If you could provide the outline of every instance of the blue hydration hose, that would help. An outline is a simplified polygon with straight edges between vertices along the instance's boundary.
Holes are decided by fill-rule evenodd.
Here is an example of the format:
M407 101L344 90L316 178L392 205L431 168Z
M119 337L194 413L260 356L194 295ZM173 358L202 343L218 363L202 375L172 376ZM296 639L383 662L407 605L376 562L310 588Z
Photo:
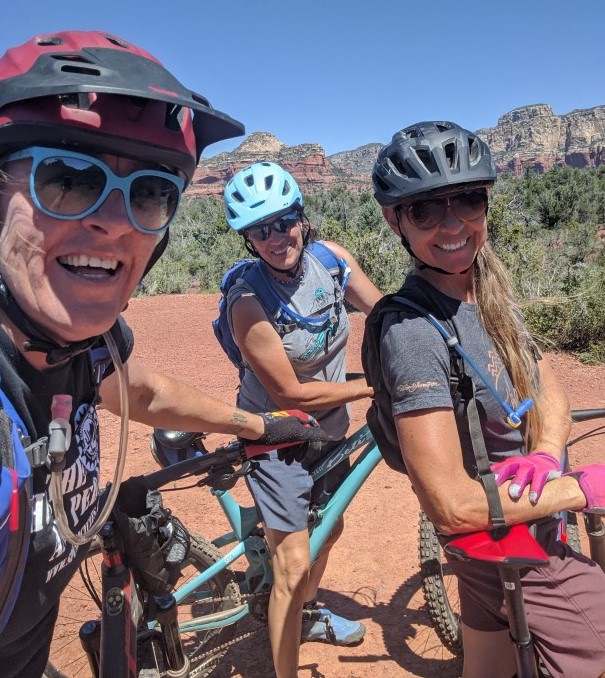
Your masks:
M522 401L514 410L507 401L499 394L492 381L463 348L456 337L451 335L446 329L434 316L421 306L402 297L396 296L393 299L414 309L426 317L429 322L437 329L444 339L449 348L453 348L474 370L487 388L506 413L507 417L506 420L509 425L514 428L518 428L521 424L521 418L533 405L533 400L528 398Z

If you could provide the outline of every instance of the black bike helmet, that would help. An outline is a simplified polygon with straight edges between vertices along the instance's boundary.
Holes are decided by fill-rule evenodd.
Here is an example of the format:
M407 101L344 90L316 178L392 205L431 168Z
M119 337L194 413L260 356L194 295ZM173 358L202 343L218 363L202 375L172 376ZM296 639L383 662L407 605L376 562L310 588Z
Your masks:
M68 31L35 37L23 44L8 50L0 59L0 155L36 144L58 147L69 147L128 156L175 168L190 182L203 149L214 142L244 134L243 124L212 107L206 98L187 89L149 53L116 36L101 32Z
M394 134L391 141L379 151L373 170L372 177L376 199L380 205L388 207L401 203L410 197L461 184L492 185L496 178L496 171L488 146L475 134L451 122L443 121L419 122Z

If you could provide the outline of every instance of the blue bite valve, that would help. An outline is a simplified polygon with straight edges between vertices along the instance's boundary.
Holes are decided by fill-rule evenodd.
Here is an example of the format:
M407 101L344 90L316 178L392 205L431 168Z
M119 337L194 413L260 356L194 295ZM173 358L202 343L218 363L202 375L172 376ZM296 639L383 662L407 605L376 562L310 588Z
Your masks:
M508 412L507 421L512 427L517 428L521 425L521 417L528 411L533 407L533 399L527 398L521 402L517 408Z

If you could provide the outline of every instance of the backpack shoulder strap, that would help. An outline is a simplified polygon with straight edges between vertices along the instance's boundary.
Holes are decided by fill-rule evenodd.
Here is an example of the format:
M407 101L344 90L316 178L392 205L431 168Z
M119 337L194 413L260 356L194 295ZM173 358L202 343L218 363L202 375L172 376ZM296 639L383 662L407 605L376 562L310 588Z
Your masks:
M474 382L464 371L464 360L457 350L459 343L456 333L450 334L438 320L426 308L400 295L394 295L393 299L396 303L405 305L415 310L426 318L438 331L447 345L450 357L450 390L452 394L455 415L458 422L464 422L462 429L465 429L473 451L478 476L485 490L488 502L490 516L493 527L498 530L506 527L503 511L494 476L491 470L477 407Z
M306 249L310 253L317 258L339 284L341 290L343 293L349 278L351 272L350 268L344 258L338 258L334 252L326 245L324 241L319 240L311 243Z
M251 260L251 264L242 271L241 279L250 287L270 318L276 330L280 336L292 331L297 327L296 323L289 313L287 305L283 303L273 288L267 274L258 259Z

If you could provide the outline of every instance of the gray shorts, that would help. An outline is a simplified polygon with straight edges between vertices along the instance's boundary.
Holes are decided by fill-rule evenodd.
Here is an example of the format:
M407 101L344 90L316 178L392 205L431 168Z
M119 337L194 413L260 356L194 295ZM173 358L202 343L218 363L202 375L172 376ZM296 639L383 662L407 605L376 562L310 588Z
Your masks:
M556 540L556 527L538 535L538 539L550 558L550 566L524 569L520 572L528 622L538 652L552 677L597 677L605 670L605 574L592 560L576 553L567 545ZM458 578L462 621L469 627L483 631L498 631L508 627L500 577L494 565L450 560L450 565Z
M349 458L344 460L322 477L314 484L308 470L315 463L343 441L328 443L302 463L295 461L289 465L279 460L277 451L255 458L259 463L258 469L252 472L246 479L262 521L268 528L290 533L308 529L308 512L311 504L320 505L325 504L346 475L350 466Z

